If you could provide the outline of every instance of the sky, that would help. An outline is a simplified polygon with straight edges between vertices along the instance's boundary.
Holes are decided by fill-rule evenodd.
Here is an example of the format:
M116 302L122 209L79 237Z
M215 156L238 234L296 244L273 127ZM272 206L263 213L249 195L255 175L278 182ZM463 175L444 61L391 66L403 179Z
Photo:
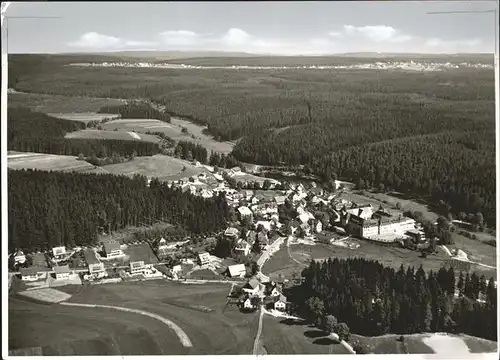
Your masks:
M55 53L148 50L213 51L244 52L258 54L297 55L318 55L355 52L437 53L494 53L494 13L429 15L425 13L434 11L493 10L497 5L495 1L437 1L309 2L266 2L55 2L12 2L5 15L8 19L8 53ZM17 18L15 17L50 16L59 18Z

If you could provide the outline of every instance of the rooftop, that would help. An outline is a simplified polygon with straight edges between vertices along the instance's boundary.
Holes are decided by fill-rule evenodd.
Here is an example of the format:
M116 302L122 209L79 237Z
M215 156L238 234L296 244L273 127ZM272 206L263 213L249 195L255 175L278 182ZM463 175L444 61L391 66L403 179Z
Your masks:
M58 266L54 267L54 271L56 274L60 274L69 273L70 271L70 269L68 265L64 265L62 266Z

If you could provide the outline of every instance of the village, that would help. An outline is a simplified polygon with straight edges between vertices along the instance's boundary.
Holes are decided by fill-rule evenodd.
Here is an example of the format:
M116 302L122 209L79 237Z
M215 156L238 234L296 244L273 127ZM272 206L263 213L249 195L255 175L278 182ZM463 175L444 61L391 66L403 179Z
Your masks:
M244 311L254 311L262 305L273 311L286 312L288 302L282 292L282 288L301 279L271 278L261 272L262 266L278 250L284 242L314 245L320 243L355 249L359 248L359 241L370 241L384 243L399 243L401 247L412 243L414 248L421 248L429 243L421 227L413 220L392 209L356 204L344 199L342 195L352 190L352 184L335 181L335 186L328 191L311 182L307 184L290 182L285 183L252 175L242 171L239 167L223 171L203 165L203 170L199 175L168 182L169 186L176 187L202 197L210 197L224 192L232 213L231 222L225 230L209 238L198 240L195 245L190 237L179 241L162 238L139 243L105 241L93 247L76 247L68 250L65 246L54 247L50 252L40 252L25 255L21 249L10 255L11 272L21 280L25 294L29 293L36 297L37 289L52 288L68 285L97 284L126 281L142 281L152 279L185 282L231 282L233 286L228 296L228 303L237 305Z

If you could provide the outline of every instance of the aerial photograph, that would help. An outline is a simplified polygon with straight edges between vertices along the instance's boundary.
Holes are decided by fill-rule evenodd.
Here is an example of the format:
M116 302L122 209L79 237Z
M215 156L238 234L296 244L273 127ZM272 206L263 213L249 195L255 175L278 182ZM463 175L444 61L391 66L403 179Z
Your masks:
M2 2L2 340L2 359L21 356L338 355L425 354L425 358L470 359L498 359L496 148L498 137L498 1L141 2Z

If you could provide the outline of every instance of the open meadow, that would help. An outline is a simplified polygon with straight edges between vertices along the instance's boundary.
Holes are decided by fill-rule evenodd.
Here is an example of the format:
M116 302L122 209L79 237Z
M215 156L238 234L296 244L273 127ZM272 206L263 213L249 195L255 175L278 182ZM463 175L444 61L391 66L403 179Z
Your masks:
M44 355L60 356L91 355L180 355L189 354L189 349L183 347L171 329L156 320L141 315L129 313L119 313L115 310L92 308L69 307L57 304L46 305L15 298L9 300L9 351L18 350L20 356L25 348L38 348L38 352Z
M263 328L261 338L261 344L265 351L269 355L286 355L293 354L297 355L324 354L349 354L349 352L338 342L328 338L326 333L311 326L304 324L300 321L296 321L288 319L278 318L268 315L264 315L263 322Z
M144 133L147 132L161 132L175 141L190 141L202 145L209 151L227 154L233 150L234 143L230 142L221 142L217 141L211 136L203 133L204 127L195 124L188 121L177 118L172 118L170 124L163 121L152 119L122 119L110 121L101 125L104 130L118 130L128 132ZM183 132L184 127L188 132Z
M405 340L404 343L398 341L399 336L391 334L374 337L366 337L355 334L351 336L350 343L359 342L366 349L368 353L379 354L435 354L443 356L455 356L454 358L467 358L469 353L494 353L497 349L497 344L493 341L483 339L462 334L458 335L448 335L436 336L430 342L429 340L434 336L430 334L422 334L404 335ZM449 353L453 350L453 355Z
M16 170L25 169L30 169L48 171L80 172L105 173L101 168L97 168L93 165L83 160L79 160L74 156L57 155L51 154L13 152L9 152L7 158L8 162L7 167Z
M147 311L169 319L179 326L189 337L193 345L188 354L195 355L209 354L224 355L251 354L254 338L257 331L258 317L257 313L249 314L243 314L234 305L226 306L226 297L231 286L227 284L182 284L160 280L131 284L111 284L89 287L81 291L68 301L72 303L114 305Z
M65 138L72 139L74 138L79 139L100 139L123 140L130 140L150 142L155 143L160 143L160 138L154 135L142 134L138 134L132 131L117 131L103 130L85 129L77 131L68 133L65 136Z
M282 277L290 279L294 276L300 276L301 271L307 266L312 259L317 261L330 258L338 258L343 259L347 258L358 257L378 261L384 265L391 267L397 270L402 264L406 269L409 265L417 269L421 264L425 271L436 271L447 262L450 258L443 249L438 248L438 253L429 255L425 258L422 258L419 252L401 248L395 245L383 245L363 240L353 240L361 246L356 249L351 249L335 245L318 243L314 245L296 244L291 244L288 249L285 244L266 262L263 268L263 272L275 280L279 279L280 273ZM496 278L496 270L475 265L471 265L471 269L480 275L484 274L488 278L492 277Z
M137 174L149 177L155 177L161 180L176 180L187 177L195 176L207 170L203 167L196 167L187 161L165 155L153 155L155 156L143 157L137 157L130 161L124 163L107 165L103 166L104 170L112 174L132 176Z
M90 122L100 122L106 120L119 118L121 116L118 114L101 113L89 112L71 112L67 113L48 113L48 115L52 117L61 119L71 121L81 122L86 124Z
M83 113L96 114L101 107L122 105L123 101L116 99L70 96L46 94L14 92L8 94L8 106L16 107L19 106L27 107L35 111L49 114L50 113L60 114Z

